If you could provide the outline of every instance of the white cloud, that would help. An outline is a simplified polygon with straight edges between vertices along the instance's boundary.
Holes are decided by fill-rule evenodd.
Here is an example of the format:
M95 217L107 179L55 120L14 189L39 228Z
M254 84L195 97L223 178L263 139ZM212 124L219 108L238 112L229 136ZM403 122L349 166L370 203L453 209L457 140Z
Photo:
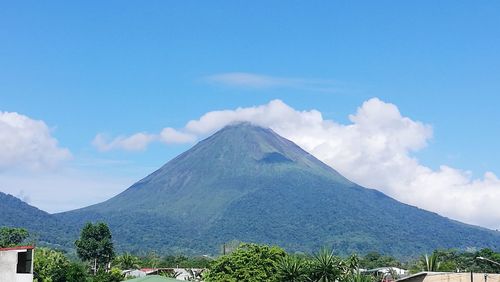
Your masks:
M159 141L168 144L174 144L191 143L197 140L197 136L193 134L180 131L167 126L158 134L151 134L142 132L134 134L130 136L122 136L116 137L110 140L105 134L97 134L91 144L100 151L103 152L114 150L137 151L145 150L150 143Z
M95 166L109 167L109 162L98 164L95 160L82 164L76 164L68 160L72 157L68 149L60 147L56 139L51 135L51 131L45 123L14 112L0 112L0 192L9 193L45 211L55 212L78 208L105 200L123 190L145 173L144 168L128 168L126 176L114 176L104 175L95 171ZM140 134L136 134L130 138L126 138L118 145L119 141L112 145L128 148L137 147L145 139L149 139ZM126 168L124 164L120 164L122 169ZM63 167L60 162L65 162ZM118 165L115 161L113 165ZM90 171L93 166L94 171Z
M11 168L40 169L52 168L62 161L68 160L71 156L69 149L59 147L57 140L51 135L51 131L43 121L35 120L23 115L13 112L0 112L0 171Z
M207 82L226 86L255 89L276 88L296 88L310 91L329 92L336 92L337 84L334 80L324 79L298 78L286 77L279 77L259 74L240 72L231 72L229 73L223 73L211 75L204 78Z
M438 170L434 170L420 163L410 154L425 147L432 136L432 130L430 126L403 116L395 105L373 98L363 103L356 113L349 116L350 123L342 124L324 118L318 110L298 111L279 100L274 100L265 105L227 110L208 112L196 120L189 121L180 131L168 130L185 134L187 142L192 142L191 136L202 137L212 133L230 123L244 121L271 128L279 134L293 141L355 182L367 187L375 188L401 201L442 214L455 219L492 228L499 228L500 216L500 181L496 175L487 171L482 178L475 179L466 171L443 165Z
M162 130L159 136L160 136L160 140L167 144L172 143L191 143L195 141L196 140L196 136L192 134L184 133L169 127L167 127Z
M108 151L116 149L120 149L128 151L138 151L143 150L153 141L157 138L155 135L145 133L141 132L142 133L137 133L127 137L123 136L120 136L110 140L103 134L97 134L92 142L93 145L100 151Z

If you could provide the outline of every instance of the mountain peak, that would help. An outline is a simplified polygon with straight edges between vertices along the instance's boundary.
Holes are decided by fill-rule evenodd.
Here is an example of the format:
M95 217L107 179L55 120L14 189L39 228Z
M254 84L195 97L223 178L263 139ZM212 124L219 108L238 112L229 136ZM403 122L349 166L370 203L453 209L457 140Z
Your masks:
M222 130L227 129L264 129L266 128L248 121L236 121L231 123L230 123L222 128Z
M255 124L247 121L237 122L231 123L225 126L209 138L214 137L214 138L220 135L234 134L234 137L256 138L256 137L264 135L268 135L268 137L274 136L279 138L283 138L275 133L272 129ZM264 140L259 140L262 141Z
M326 245L331 245L344 251L384 251L389 254L406 253L421 251L421 247L470 247L481 241L481 246L498 246L500 236L470 226L466 226L398 202L377 191L364 188L351 182L291 141L280 136L272 130L247 122L230 124L170 161L159 169L109 200L93 206L63 214L61 218L78 222L89 220L104 220L110 223L111 228L118 230L116 239L120 242L137 242L137 238L143 238L140 242L141 248L155 248L160 245L171 251L182 249L209 252L222 243L235 239L248 242L262 242L281 245L289 250L312 251ZM418 238L417 242L407 243L409 237ZM447 244L439 245L445 240Z
M282 137L269 128L265 128L248 122L229 124L211 136L201 141L192 148L173 159L157 170L115 197L101 204L96 205L88 208L104 211L114 207L125 206L129 209L136 209L143 210L156 205L155 210L162 213L169 212L183 218L192 213L198 211L198 220L205 221L215 220L222 209L235 199L253 191L260 186L254 183L266 179L270 180L277 177L290 178L289 175L310 175L316 178L324 178L349 187L354 184L298 146L294 143ZM206 199L213 199L203 205L194 203L196 196ZM170 203L167 199L177 199L175 204ZM157 197L157 195L169 195L164 197ZM184 202L191 201L193 206Z

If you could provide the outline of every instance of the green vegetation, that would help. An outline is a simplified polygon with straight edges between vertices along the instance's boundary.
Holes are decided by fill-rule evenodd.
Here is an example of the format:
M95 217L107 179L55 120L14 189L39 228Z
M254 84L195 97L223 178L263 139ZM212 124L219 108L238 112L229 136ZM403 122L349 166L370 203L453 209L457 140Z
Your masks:
M410 269L412 273L429 270L433 271L492 272L500 272L500 267L484 261L476 260L480 256L496 261L500 261L500 254L489 249L484 249L473 252L460 252L456 250L436 250L429 255L425 255L417 259L402 262L390 256L372 253L359 257L355 254L346 257L342 257L325 248L311 255L286 253L281 247L246 243L242 243L237 247L226 249L226 253L214 259L204 257L168 256L161 256L154 252L141 256L125 253L115 257L111 263L111 270L101 267L95 275L90 275L91 265L69 259L64 252L42 247L36 249L34 268L38 275L37 281L52 282L66 281L87 282L113 282L122 280L121 270L129 269L157 267L162 268L173 268L180 267L190 269L194 278L190 281L240 281L244 282L265 281L302 282L310 281L371 282L380 281L381 277L360 273L359 268L398 267ZM93 234L98 234L107 228L95 228L100 224L96 224L91 228L83 228L87 230L94 230ZM168 277L175 277L177 273L166 271L162 275ZM189 268L207 268L207 271L197 272ZM397 277L396 273L391 276Z
M439 257L437 253L434 253L430 256L429 257L426 253L424 257L425 265L425 270L428 271L434 272L439 270L441 262L437 259L439 259Z
M0 192L0 210L2 214L0 217L0 226L17 227L21 227L27 230L30 234L30 240L36 240L40 244L49 245L56 248L62 248L67 249L71 248L73 243L76 238L78 233L78 229L68 224L63 223L56 219L54 216L47 213L27 204L14 196Z
M204 278L208 281L267 281L271 282L276 281L280 281L278 276L277 269L278 263L286 254L283 249L276 247L271 247L263 245L249 244L243 244L232 253L223 256L213 262L210 267L210 270Z
M500 268L475 259L480 256L499 261L500 254L487 249L474 252L458 252L454 250L436 250L429 256L424 256L418 259L405 262L401 262L389 256L372 253L360 258L354 254L345 258L336 255L328 249L323 249L311 256L288 254L278 247L250 244L243 244L232 253L220 257L213 261L209 268L208 273L204 278L208 281L278 281L293 282L316 281L365 282L373 282L380 281L383 277L377 277L375 273L371 275L360 273L359 269L364 265L374 269L380 267L395 267L410 268L412 273L423 271L466 271L500 273ZM460 266L462 269L444 269L450 266ZM272 247L274 256L269 254ZM396 274L392 273L392 278L397 278Z
M29 234L27 230L23 228L18 228L0 227L0 248L16 246L22 243L28 238Z
M107 265L115 256L111 232L106 224L101 222L99 223L93 224L89 222L84 227L81 232L80 239L76 240L75 244L78 256L84 261L89 262L93 265L94 275L98 270L107 269Z
M372 269L383 266L397 267L401 268L402 267L402 263L400 262L395 258L391 256L385 255L383 255L377 252L370 252L360 259L359 264L361 268L368 269Z
M70 264L69 260L62 252L54 250L47 248L40 247L35 249L34 269L37 274L39 282L40 281L54 282L59 281L65 281L65 274Z
M357 257L353 255L347 259L343 259L327 249L323 249L311 257L288 254L282 249L278 247L271 247L263 245L249 244L243 244L232 253L220 257L211 264L208 272L204 278L207 281L239 281L243 282L266 281L295 282L315 281L322 282L338 281L361 282L365 282L372 281L370 277L358 273Z
M140 262L139 258L138 258L127 252L120 256L117 256L114 261L114 264L118 267L125 270L130 269L135 269L139 268L139 264Z
M338 257L334 255L333 251L329 251L326 249L322 249L319 253L315 254L311 266L310 275L310 280L321 282L332 282L343 278L348 275L348 270L346 269L344 261Z
M500 253L494 251L490 249L482 249L478 251L462 252L455 249L450 249L446 250L440 249L441 250L436 250L429 256L425 255L418 259L411 262L406 265L413 273L421 271L428 271L428 269L434 269L434 271L455 272L467 272L471 271L476 272L500 273L500 266L476 259L478 257L484 257L494 261L500 262Z
M278 261L277 270L278 268L278 275L283 281L294 282L303 282L308 281L308 270L310 266L309 261L301 257L293 255L286 255Z
M87 223L82 230L80 239L75 242L79 257L87 263L75 260L71 260L61 251L52 249L45 247L39 247L35 249L34 264L35 280L39 282L118 282L124 279L120 269L116 268L107 269L106 265L110 262L114 255L113 246L111 240L111 232L105 223L96 223L98 224ZM88 273L91 268L92 268L94 276Z

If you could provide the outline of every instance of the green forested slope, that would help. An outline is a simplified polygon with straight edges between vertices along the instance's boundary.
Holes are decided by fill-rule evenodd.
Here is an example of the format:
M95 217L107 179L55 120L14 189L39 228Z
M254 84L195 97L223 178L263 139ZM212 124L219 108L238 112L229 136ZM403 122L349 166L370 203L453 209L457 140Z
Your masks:
M356 185L294 144L270 130L248 124L240 124L227 127L201 142L112 199L90 207L56 215L60 220L81 224L87 220L103 219L109 223L121 248L132 250L153 248L177 252L216 253L220 245L231 240L278 244L291 251L314 251L323 246L334 246L340 253L377 251L400 256L418 254L438 248L476 248L488 247L498 249L500 245L500 233L460 223L399 202L379 192Z

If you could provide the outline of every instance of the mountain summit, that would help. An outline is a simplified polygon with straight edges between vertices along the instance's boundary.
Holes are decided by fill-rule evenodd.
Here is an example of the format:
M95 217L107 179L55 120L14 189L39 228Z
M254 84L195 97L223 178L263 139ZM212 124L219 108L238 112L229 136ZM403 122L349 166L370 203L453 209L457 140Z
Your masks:
M175 252L216 253L221 244L233 240L278 244L292 251L315 251L324 246L332 246L341 253L376 251L402 256L417 254L437 248L499 247L500 243L500 233L460 223L397 201L375 190L364 188L350 181L290 141L278 135L274 131L247 123L242 123L225 127L116 196L100 204L56 215L59 220L74 224L81 224L88 220L104 220L109 223L120 248L135 251L150 249Z

